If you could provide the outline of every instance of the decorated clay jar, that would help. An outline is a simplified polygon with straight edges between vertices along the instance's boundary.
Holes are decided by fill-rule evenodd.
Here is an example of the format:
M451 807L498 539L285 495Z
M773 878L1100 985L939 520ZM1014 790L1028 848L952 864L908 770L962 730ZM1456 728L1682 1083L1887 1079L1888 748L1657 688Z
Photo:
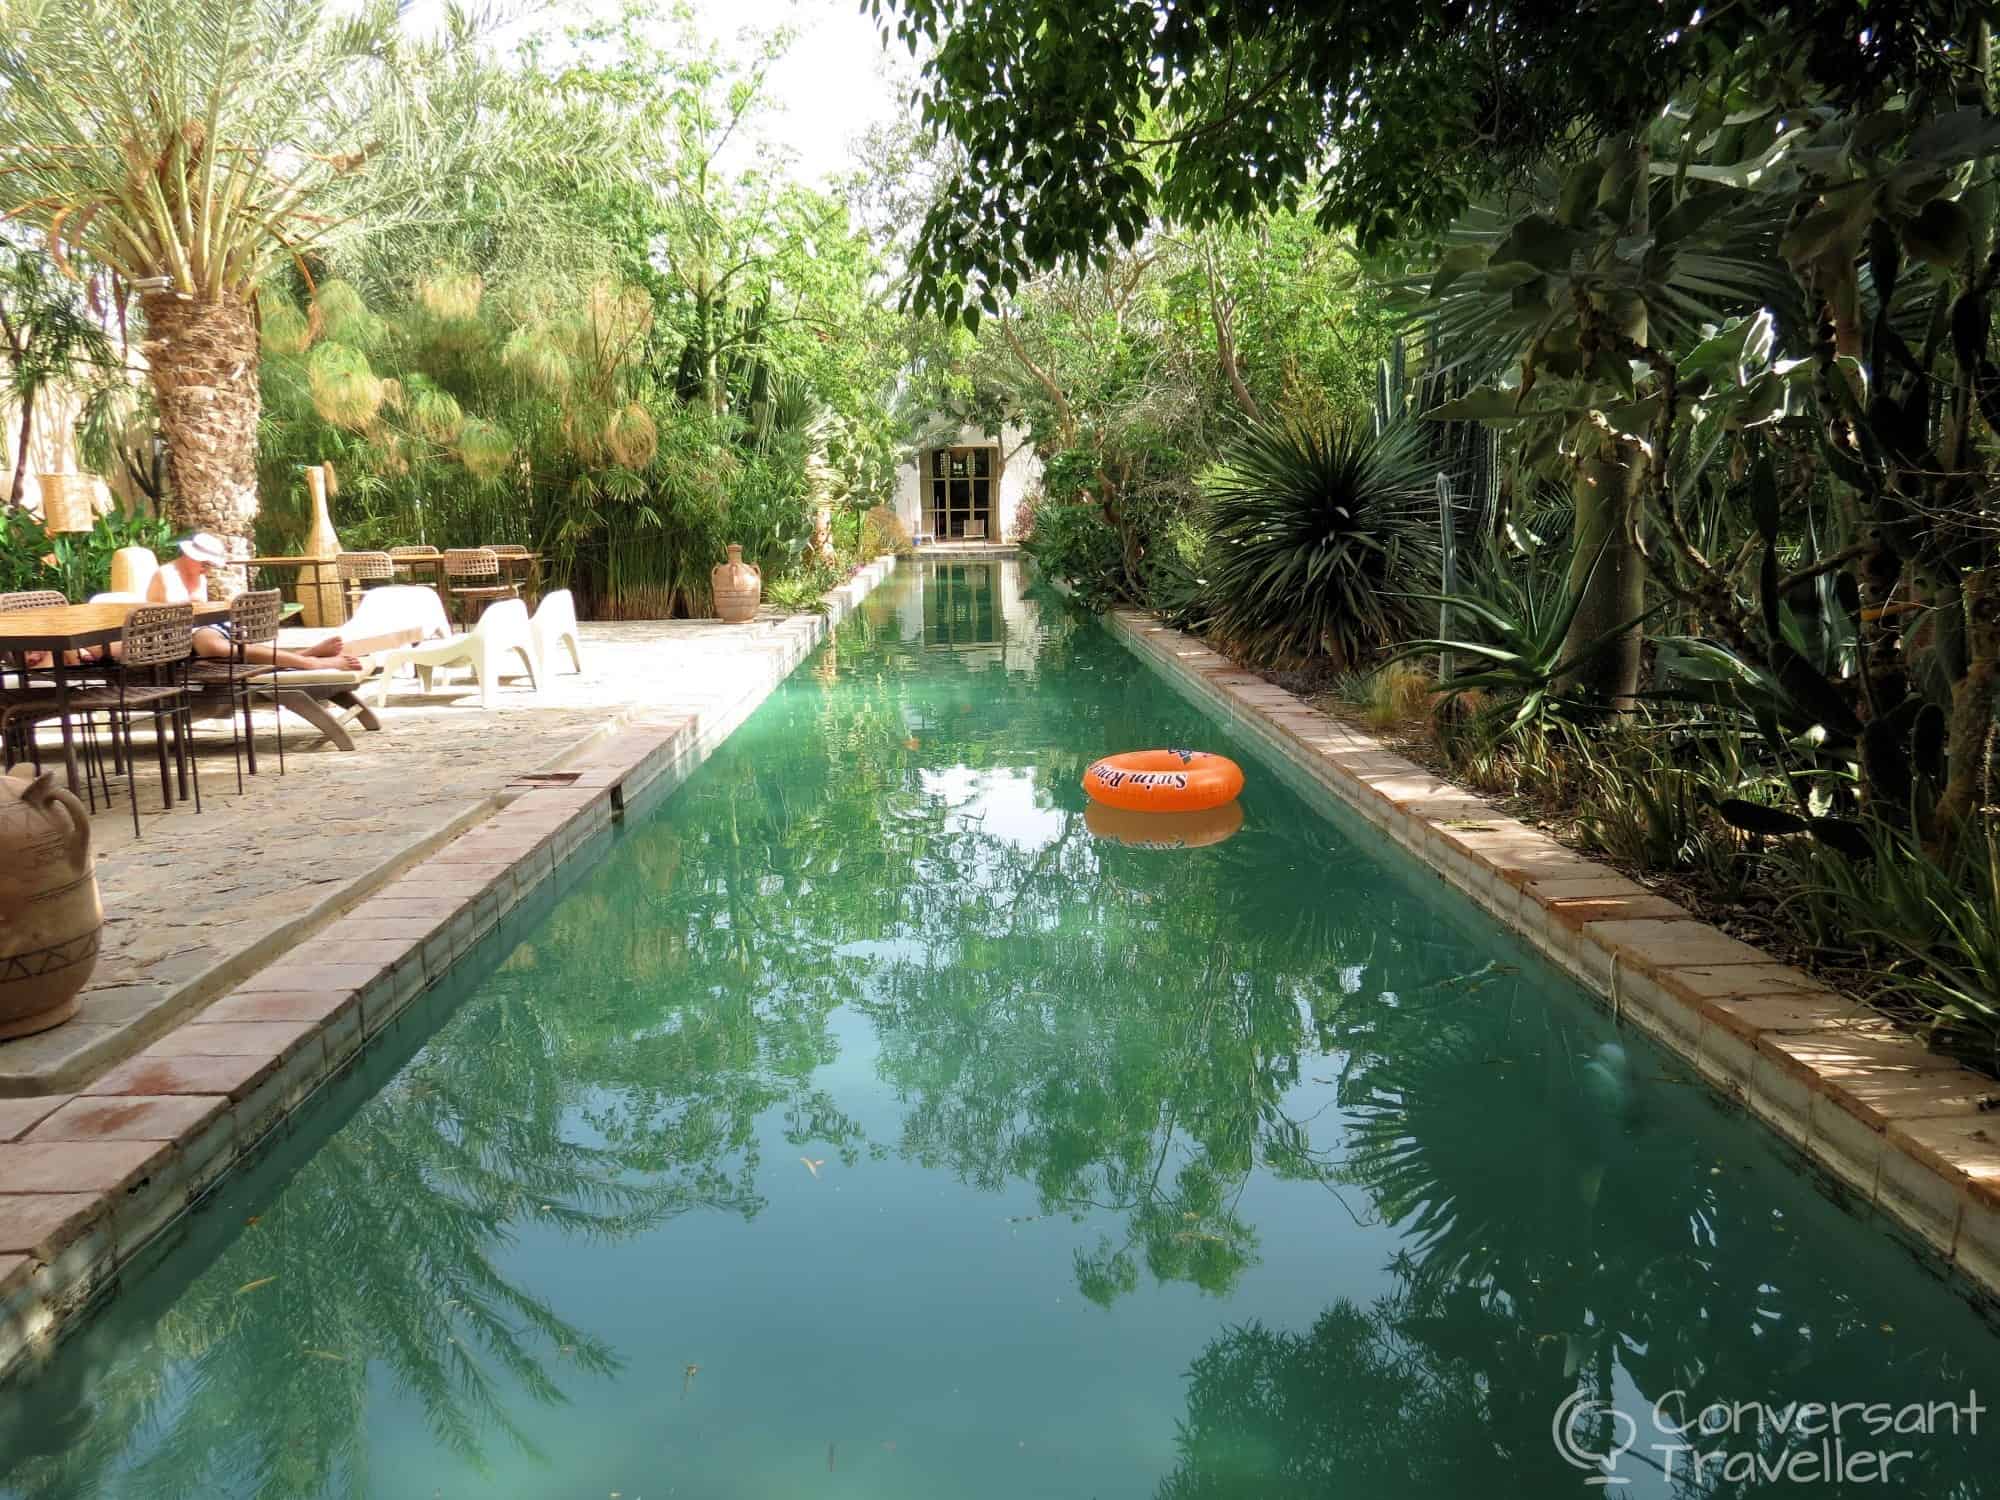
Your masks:
M761 575L758 567L742 562L742 547L731 543L727 548L728 561L714 568L712 575L712 589L716 614L724 622L744 622L754 618L761 600Z
M72 1017L97 960L103 917L95 878L90 826L84 806L72 793L56 785L53 775L19 765L0 777L0 1038L19 1036L53 1027Z

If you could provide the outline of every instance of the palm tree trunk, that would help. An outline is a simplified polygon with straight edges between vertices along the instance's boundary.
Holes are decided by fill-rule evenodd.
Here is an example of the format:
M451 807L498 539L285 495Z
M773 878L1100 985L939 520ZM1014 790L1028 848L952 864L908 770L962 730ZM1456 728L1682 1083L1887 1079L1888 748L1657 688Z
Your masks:
M1608 434L1591 434L1597 446L1579 458L1573 491L1575 510L1568 589L1582 595L1562 650L1570 658L1610 636L1594 655L1580 661L1563 685L1566 689L1588 693L1622 712L1632 707L1640 678L1643 638L1635 622L1644 610L1646 566L1631 541L1642 473L1633 463L1631 447Z
M23 400L18 440L8 502L12 509L22 509L25 503L25 482L29 443L32 435L33 401L31 392L29 398ZM0 307L0 332L4 332L17 388L20 369L26 356L25 339L5 310Z
M257 432L260 410L258 335L250 303L228 294L216 301L183 300L171 293L154 292L142 298L149 336L143 344L165 440L172 491L169 515L178 526L216 533L234 557L248 557L257 511ZM240 568L213 569L211 581L230 593L244 586Z

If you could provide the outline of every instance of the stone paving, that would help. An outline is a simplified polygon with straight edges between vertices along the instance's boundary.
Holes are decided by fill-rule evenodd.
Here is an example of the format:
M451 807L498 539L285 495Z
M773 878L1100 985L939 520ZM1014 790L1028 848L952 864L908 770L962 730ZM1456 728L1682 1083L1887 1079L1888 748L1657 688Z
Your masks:
M102 954L76 1019L36 1036L0 1043L0 1098L72 1087L162 1033L190 1010L284 949L289 941L497 805L496 800L523 775L552 769L611 724L638 716L697 715L742 693L746 660L772 648L785 618L769 611L748 625L695 621L587 623L582 627L584 672L578 677L560 650L539 695L522 678L505 683L492 711L483 711L465 673L426 698L409 677L381 712L382 732L355 730L356 752L336 752L297 719L286 718L286 775L277 774L277 743L268 708L257 715L260 772L239 796L226 727L218 722L200 727L203 811L181 805L161 814L158 780L141 744L142 835L135 839L121 779L114 778L115 803L92 819L106 922Z

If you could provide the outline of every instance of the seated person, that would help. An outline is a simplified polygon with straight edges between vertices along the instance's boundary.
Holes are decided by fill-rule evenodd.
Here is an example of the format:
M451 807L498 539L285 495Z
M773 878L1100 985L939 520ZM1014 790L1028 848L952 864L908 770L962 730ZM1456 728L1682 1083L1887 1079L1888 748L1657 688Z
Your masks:
M179 542L179 555L155 574L147 588L147 600L152 603L202 602L208 600L207 566L228 566L230 559L220 539L208 532L196 532ZM283 649L270 642L247 642L242 649L248 663L272 665L285 670L361 670L361 659L344 651L342 640L337 634L299 651ZM227 658L234 650L227 620L199 626L192 635L196 654L205 658Z

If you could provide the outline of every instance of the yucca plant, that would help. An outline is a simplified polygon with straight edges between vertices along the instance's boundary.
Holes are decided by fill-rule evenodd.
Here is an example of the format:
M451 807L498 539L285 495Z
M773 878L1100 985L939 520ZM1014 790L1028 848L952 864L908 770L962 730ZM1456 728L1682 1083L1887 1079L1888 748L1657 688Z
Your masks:
M1413 591L1435 583L1441 558L1431 474L1407 424L1395 424L1377 434L1366 422L1313 428L1267 422L1248 424L1226 451L1220 472L1205 485L1210 552L1204 600L1209 630L1247 659L1270 665L1326 656L1339 666L1359 663L1416 625Z
M0 43L0 213L41 229L57 267L70 272L79 251L137 294L146 323L146 359L168 456L176 521L240 541L257 513L256 460L259 394L256 288L275 268L321 245L363 205L337 186L388 159L444 144L444 122L427 114L418 129L411 122L425 104L415 86L419 56L398 36L397 7L377 1L356 8L305 0L271 6L248 0L44 0L10 8ZM464 41L472 28L455 6L447 12L446 35Z

